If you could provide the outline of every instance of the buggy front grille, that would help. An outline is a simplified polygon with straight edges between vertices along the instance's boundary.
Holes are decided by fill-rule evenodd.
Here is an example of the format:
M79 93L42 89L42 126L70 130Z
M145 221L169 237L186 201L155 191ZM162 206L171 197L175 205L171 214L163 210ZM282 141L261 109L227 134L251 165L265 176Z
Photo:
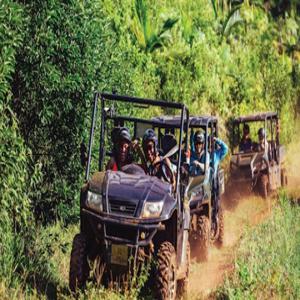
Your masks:
M131 203L118 200L109 200L109 209L110 213L119 215L134 216L136 209L136 205L135 203Z

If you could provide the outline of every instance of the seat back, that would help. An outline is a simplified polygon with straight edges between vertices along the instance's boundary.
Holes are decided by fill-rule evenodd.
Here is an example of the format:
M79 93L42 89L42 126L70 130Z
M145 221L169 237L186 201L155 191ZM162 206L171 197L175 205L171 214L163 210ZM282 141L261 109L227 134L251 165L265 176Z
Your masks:
M174 135L172 134L165 134L162 138L161 143L161 147L164 155L165 155L173 148L177 145L177 141Z

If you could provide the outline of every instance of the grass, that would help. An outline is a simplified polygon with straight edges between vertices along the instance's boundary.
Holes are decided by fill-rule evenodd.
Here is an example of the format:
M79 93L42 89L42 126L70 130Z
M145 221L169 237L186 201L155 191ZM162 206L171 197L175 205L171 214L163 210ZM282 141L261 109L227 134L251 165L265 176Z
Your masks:
M241 240L236 253L235 270L225 281L222 287L218 289L215 295L218 299L300 299L300 207L293 202L286 194L282 194L277 205L274 208L270 218L253 229L247 231Z
M55 224L47 227L37 228L36 240L33 249L34 252L33 257L38 253L39 257L26 264L28 269L21 275L16 273L13 285L9 284L4 280L0 280L0 299L30 299L34 300L39 299L74 299L71 295L68 286L69 263L73 237L79 230L79 225L71 225L65 228L62 223L58 222ZM133 290L123 295L117 291L107 290L102 287L98 287L92 283L88 283L86 291L78 295L77 299L107 299L112 300L132 298L130 294L134 295L135 291Z

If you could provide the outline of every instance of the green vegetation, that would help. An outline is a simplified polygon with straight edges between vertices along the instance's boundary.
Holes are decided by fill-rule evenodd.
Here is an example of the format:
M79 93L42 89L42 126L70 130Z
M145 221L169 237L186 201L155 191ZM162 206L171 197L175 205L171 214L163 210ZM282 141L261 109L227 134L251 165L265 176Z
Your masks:
M249 230L243 237L237 250L234 273L226 280L223 286L217 293L217 298L222 299L299 299L300 295L300 255L299 251L300 237L300 207L292 203L285 194L280 199L279 204L274 209L270 218L266 221L254 229Z
M297 1L270 0L266 1L195 1L115 0L27 1L1 0L0 5L0 184L0 298L10 298L36 294L59 293L61 288L66 289L66 280L59 277L56 262L50 259L53 254L53 247L66 247L62 235L47 235L58 222L61 231L69 230L78 220L79 189L82 182L83 170L80 164L80 143L87 143L93 90L116 91L120 93L186 103L193 114L214 114L220 116L225 134L225 120L236 114L267 110L276 110L280 113L283 142L288 141L292 129L296 108L300 103L299 5Z

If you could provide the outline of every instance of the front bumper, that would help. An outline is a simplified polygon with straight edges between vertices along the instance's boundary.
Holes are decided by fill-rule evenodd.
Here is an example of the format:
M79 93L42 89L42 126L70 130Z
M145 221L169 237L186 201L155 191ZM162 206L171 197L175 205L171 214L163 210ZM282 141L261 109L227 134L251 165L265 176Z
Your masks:
M160 220L154 219L146 219L144 220L127 218L122 216L109 215L104 213L103 214L99 214L83 207L81 210L83 216L88 220L95 235L101 238L106 245L114 243L120 244L124 244L130 247L141 247L148 246L153 238L157 231L164 230L165 228L164 224Z

